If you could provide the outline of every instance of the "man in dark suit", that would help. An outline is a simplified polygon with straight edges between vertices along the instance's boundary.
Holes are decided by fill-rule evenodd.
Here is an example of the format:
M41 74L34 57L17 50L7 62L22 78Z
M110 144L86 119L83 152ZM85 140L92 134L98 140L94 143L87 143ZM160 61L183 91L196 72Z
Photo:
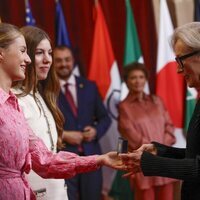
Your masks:
M100 138L105 134L111 122L107 112L103 104L95 83L82 77L77 77L72 74L74 63L74 58L71 49L65 46L59 46L54 49L53 54L55 70L60 80L61 90L58 101L58 104L65 118L63 139L66 144L65 150L81 155L86 155L101 154L101 151L99 143ZM102 173L100 168L98 171L78 175L75 177L66 181L69 200L100 200L102 187Z

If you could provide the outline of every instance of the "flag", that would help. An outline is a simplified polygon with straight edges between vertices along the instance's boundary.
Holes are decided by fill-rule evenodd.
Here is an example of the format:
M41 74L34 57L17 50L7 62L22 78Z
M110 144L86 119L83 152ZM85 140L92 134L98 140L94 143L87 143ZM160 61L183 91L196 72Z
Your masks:
M57 0L56 5L56 44L59 45L64 45L68 47L72 48L68 32L66 24L65 19L63 12L62 7L59 1L60 0ZM75 65L72 73L75 75L80 76L80 73L78 65Z
M35 26L35 20L32 14L32 13L30 5L29 0L25 0L25 6L26 20L26 25L33 26Z
M177 141L175 146L180 147L185 146L185 140L182 133L183 129L184 103L184 90L185 92L184 83L184 78L176 73L177 68L177 64L174 60L175 56L170 46L169 42L171 37L173 33L173 27L167 5L166 0L162 0L160 3L160 19L159 36L158 43L157 66L157 71L156 90L156 94L161 97L170 115L175 127L175 134Z
M63 12L62 7L59 1L60 0L58 0L56 4L56 44L59 45L65 45L71 47L71 45L67 29L65 19Z
M135 23L134 17L131 6L130 1L131 0L125 0L126 4L126 35L125 48L124 61L124 65L127 65L137 61L142 57L141 49L140 47L139 40Z
M196 89L187 87L186 99L185 108L185 113L184 128L185 133L187 133L187 128L188 130L190 120L192 116L196 103L197 97L197 93Z
M125 43L124 62L124 66L125 66L134 62L138 62L143 63L143 58L140 46L138 37L137 30L135 23L133 12L131 7L130 0L125 0L126 4L126 34ZM122 100L126 97L128 93L128 89L125 83L122 83L121 90L121 100ZM145 92L148 93L149 93L149 89L148 82L145 86Z
M111 125L105 135L101 138L100 143L103 153L105 153L109 151L116 150L117 145L117 141L119 134L118 134L116 117L118 116L116 105L120 99L120 93L121 81L119 72L117 64L114 55L108 30L100 4L97 2L95 2L95 23L94 34L90 66L88 75L88 79L95 81L98 87L101 96L110 115L112 119ZM103 167L103 190L106 194L110 189L114 175L115 175L115 171L109 168Z
M59 0L58 0L56 4L56 41L57 45L65 45L69 47L71 47L71 45L68 32L67 29L66 23L65 22L65 18L63 12L62 7Z
M131 5L129 0L125 0L126 6L126 30L125 41L124 62L124 67L127 67L125 66L134 62L138 62L143 63L143 59L141 50L140 46L136 27L134 17L132 10ZM124 199L128 200L132 200L133 198L133 194L130 187L130 182L128 179L124 179L122 178L123 172L118 171L116 175L112 184L112 187L109 194L115 199L118 200L124 200ZM128 89L125 83L123 82L121 86L121 95L120 99L122 100L126 97L128 93ZM148 91L145 92L149 93ZM145 86L145 87L149 88L146 86Z

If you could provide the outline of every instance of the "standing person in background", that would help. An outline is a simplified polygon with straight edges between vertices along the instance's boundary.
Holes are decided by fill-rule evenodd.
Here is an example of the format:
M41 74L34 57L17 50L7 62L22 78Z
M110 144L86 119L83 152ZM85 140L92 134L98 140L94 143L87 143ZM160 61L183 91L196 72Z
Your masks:
M127 139L131 150L134 150L141 146L142 144L151 142L152 140L163 143L167 145L171 145L175 143L174 127L168 113L161 100L161 99L154 95L148 95L144 93L144 87L148 77L147 71L144 64L137 63L133 63L124 68L124 79L129 90L129 94L119 105L119 130L123 137ZM131 180L135 191L135 200L173 200L173 185L172 183L176 180L167 178L157 177L144 177L143 173L139 173Z
M57 106L56 102L59 92L59 82L56 76L54 69L51 67L52 63L52 50L49 37L44 31L36 27L31 26L27 26L20 29L24 36L27 46L27 51L32 61L32 63L28 67L26 71L26 76L23 82L19 82L19 87L16 92L18 97L19 103L24 113L26 119L35 134L43 140L49 151L56 153L57 149L57 145L60 149L62 146L62 135L64 119L60 111ZM68 200L64 179L44 179L37 174L32 170L27 177L32 189L33 189L37 196L37 199L56 200Z
M200 200L200 135L200 100L198 94L198 100L188 128L186 142L186 148L175 148L153 141L149 144L144 144L136 150L128 155L120 155L130 171L126 176L131 176L141 171L146 176L157 176L175 178L183 181L181 192L181 200ZM189 87L197 88L199 94L200 88L200 22L192 22L176 28L172 36L172 46L176 56L177 68L177 73L183 75Z
M53 49L54 66L60 81L61 87L61 91L58 102L60 108L65 118L63 139L66 147L62 150L73 152L79 155L86 155L101 154L101 151L99 143L100 138L104 135L109 126L111 121L99 95L96 84L82 77L75 77L72 73L74 65L74 58L70 48L64 46L60 46ZM78 175L71 179L66 180L68 191L69 200L101 200L102 182L102 174L101 169L94 172Z
M44 178L70 178L78 173L82 173L98 169L100 166L104 165L119 169L123 169L124 167L116 152L112 152L102 155L98 155L83 157L78 156L75 154L61 151L56 154L48 150L41 139L35 135L29 126L20 107L16 96L11 91L12 82L23 80L25 77L26 67L32 62L27 54L26 42L23 35L19 29L11 24L1 23L0 26L0 145L0 199L5 200L9 200L13 199L18 200L34 200L35 196L29 186L24 174L29 173L32 168L37 173Z

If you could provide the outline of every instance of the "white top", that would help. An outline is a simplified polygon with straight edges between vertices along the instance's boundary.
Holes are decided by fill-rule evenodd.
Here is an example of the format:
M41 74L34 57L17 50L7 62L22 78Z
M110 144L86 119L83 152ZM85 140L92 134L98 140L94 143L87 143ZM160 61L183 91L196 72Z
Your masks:
M45 144L48 148L50 151L52 146L48 130L48 126L45 117L46 114L49 123L53 141L55 147L56 147L57 139L57 131L54 118L53 117L50 111L46 105L43 99L39 93L36 93L36 97L41 102L37 105L32 95L30 94L24 97L20 97L19 100L19 104L24 112L25 118L35 134L42 139ZM34 191L37 190L41 189L46 188L46 196L42 198L36 198L38 199L59 200L68 200L66 187L65 186L64 179L44 179L42 178L33 171L31 171L27 176L29 182L31 187ZM38 109L38 106L41 107L41 104L43 108ZM57 149L52 150L55 152L56 150Z

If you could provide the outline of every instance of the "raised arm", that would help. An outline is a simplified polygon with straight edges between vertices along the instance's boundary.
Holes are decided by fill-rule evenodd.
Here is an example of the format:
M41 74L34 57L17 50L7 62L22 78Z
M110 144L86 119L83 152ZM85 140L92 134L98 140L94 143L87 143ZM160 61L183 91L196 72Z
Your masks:
M200 177L199 172L200 168L199 164L200 160L199 156L193 159L176 159L157 156L156 156L147 152L142 153L141 162L141 167L142 171L145 176L159 176L173 178L184 180L196 181L200 181Z
M165 145L155 142L152 142L152 145L153 143L157 151L157 155L162 157L166 157L171 158L181 159L185 158L185 148L178 148Z
M182 152L185 149L180 149L167 146L154 142L150 144L144 144L138 149L132 153L126 154L121 154L120 156L130 172L124 176L130 176L138 172L142 171L145 176L160 176L172 178L182 179L184 180L190 177L193 179L198 179L199 161L199 156L195 159L186 159L182 157ZM189 174L187 170L190 170Z
M31 154L32 166L33 170L43 178L70 178L74 176L79 173L84 173L98 169L100 166L105 165L117 169L124 169L124 165L118 156L116 152L111 152L100 156L96 155L90 156L79 156L73 153L66 152L60 151L59 153L55 154L49 151L44 144L41 139L34 135L34 133L30 130L32 129L28 129L29 133L29 153Z

